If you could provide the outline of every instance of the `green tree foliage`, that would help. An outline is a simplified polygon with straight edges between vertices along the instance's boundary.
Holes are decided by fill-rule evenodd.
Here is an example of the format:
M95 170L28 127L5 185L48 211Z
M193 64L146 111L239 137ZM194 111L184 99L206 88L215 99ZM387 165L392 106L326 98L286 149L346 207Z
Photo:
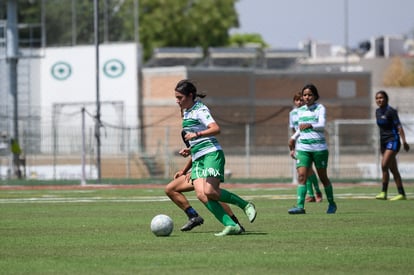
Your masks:
M206 50L210 46L223 46L228 45L230 28L238 27L238 16L234 7L236 0L190 0L186 1L182 0L140 0L140 40L144 48L144 52L146 59L150 56L153 48L160 47L180 47L178 46L190 47L199 46Z
M206 50L209 47L225 46L229 44L229 29L238 27L238 15L235 9L235 3L239 0L106 0L99 0L100 42L107 42L134 41L136 21L135 8L138 2L139 20L139 38L144 50L145 60L150 57L154 48L159 47L192 47L199 46ZM90 44L94 42L94 0L43 0L47 46ZM19 23L41 23L42 0L18 0L18 7ZM1 19L6 19L7 1L2 1L0 5L2 10Z
M408 64L404 63L400 57L394 57L389 67L385 70L383 80L383 85L393 87L405 87L414 86L414 70L412 64Z
M260 48L267 48L268 46L266 42L263 39L260 34L254 33L249 33L247 34L234 34L230 36L229 43L232 46L243 47L252 44L256 45Z

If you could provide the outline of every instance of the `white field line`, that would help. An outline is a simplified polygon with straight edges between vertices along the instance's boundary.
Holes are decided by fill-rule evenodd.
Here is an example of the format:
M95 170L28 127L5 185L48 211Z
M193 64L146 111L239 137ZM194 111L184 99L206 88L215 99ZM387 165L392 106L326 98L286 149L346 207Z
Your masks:
M75 197L61 197L48 195L44 197L13 198L4 198L0 199L0 204L21 203L85 203L108 202L116 203L131 202L149 202L166 201L170 201L169 197L163 196L148 196L126 197L87 197L83 198ZM297 196L294 194L279 194L277 195L258 195L244 196L245 199L250 200L259 199L280 200L285 199L294 200ZM375 199L375 193L367 194L354 194L348 193L346 194L339 194L335 195L335 198L346 199ZM189 196L187 200L193 201L198 200L193 196ZM408 196L411 194L407 194Z

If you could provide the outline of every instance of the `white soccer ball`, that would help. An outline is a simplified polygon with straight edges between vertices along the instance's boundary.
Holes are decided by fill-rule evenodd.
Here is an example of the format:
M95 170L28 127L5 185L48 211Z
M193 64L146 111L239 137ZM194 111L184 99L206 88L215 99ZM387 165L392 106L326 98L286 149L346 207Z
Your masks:
M152 219L150 227L151 227L151 231L157 236L168 236L172 233L173 229L173 221L169 216L162 214L158 214L160 215L157 215Z

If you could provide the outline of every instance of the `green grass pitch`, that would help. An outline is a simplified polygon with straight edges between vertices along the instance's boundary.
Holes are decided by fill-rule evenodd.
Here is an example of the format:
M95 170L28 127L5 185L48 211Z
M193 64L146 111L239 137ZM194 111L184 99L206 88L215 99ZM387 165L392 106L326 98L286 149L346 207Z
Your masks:
M295 187L288 183L285 187L244 189L230 189L257 204L258 215L256 221L250 224L242 211L234 205L233 210L247 230L244 234L236 236L215 237L214 233L222 230L222 225L218 223L202 204L195 199L194 193L187 193L191 203L205 219L205 224L188 232L180 232L179 228L186 222L186 216L164 194L162 189L150 188L54 190L0 190L0 269L2 274L198 274L327 274L414 274L414 184L406 184L407 201L379 201L374 199L380 188L378 184L366 185L349 184L334 187L338 210L335 215L326 215L327 202L306 204L307 215L288 215L287 210L295 204ZM174 221L175 227L171 237L155 237L150 230L150 220L159 213L168 214ZM390 183L390 196L395 195L395 185Z

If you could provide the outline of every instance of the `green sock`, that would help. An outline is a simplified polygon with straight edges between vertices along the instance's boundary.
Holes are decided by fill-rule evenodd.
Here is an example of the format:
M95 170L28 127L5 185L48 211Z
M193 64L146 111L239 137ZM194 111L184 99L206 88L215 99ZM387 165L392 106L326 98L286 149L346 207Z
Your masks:
M316 175L314 174L312 175L307 179L310 180L312 182L314 189L315 187L315 192L317 193L321 193L321 191L319 187L319 183Z
M314 197L315 195L313 189L313 184L309 176L308 178L305 185L306 185L307 192L310 197Z
M325 186L325 191L329 204L334 204L333 189L331 182L328 186Z
M205 204L207 208L216 218L216 219L224 225L227 226L235 226L236 224L231 218L225 211L221 205L218 201L214 201L210 200Z
M297 207L302 208L304 208L305 200L306 193L307 189L306 185L303 185L299 184L297 188Z
M248 202L237 195L224 189L221 189L221 194L219 200L219 201L236 205L242 209L244 209L248 203Z

